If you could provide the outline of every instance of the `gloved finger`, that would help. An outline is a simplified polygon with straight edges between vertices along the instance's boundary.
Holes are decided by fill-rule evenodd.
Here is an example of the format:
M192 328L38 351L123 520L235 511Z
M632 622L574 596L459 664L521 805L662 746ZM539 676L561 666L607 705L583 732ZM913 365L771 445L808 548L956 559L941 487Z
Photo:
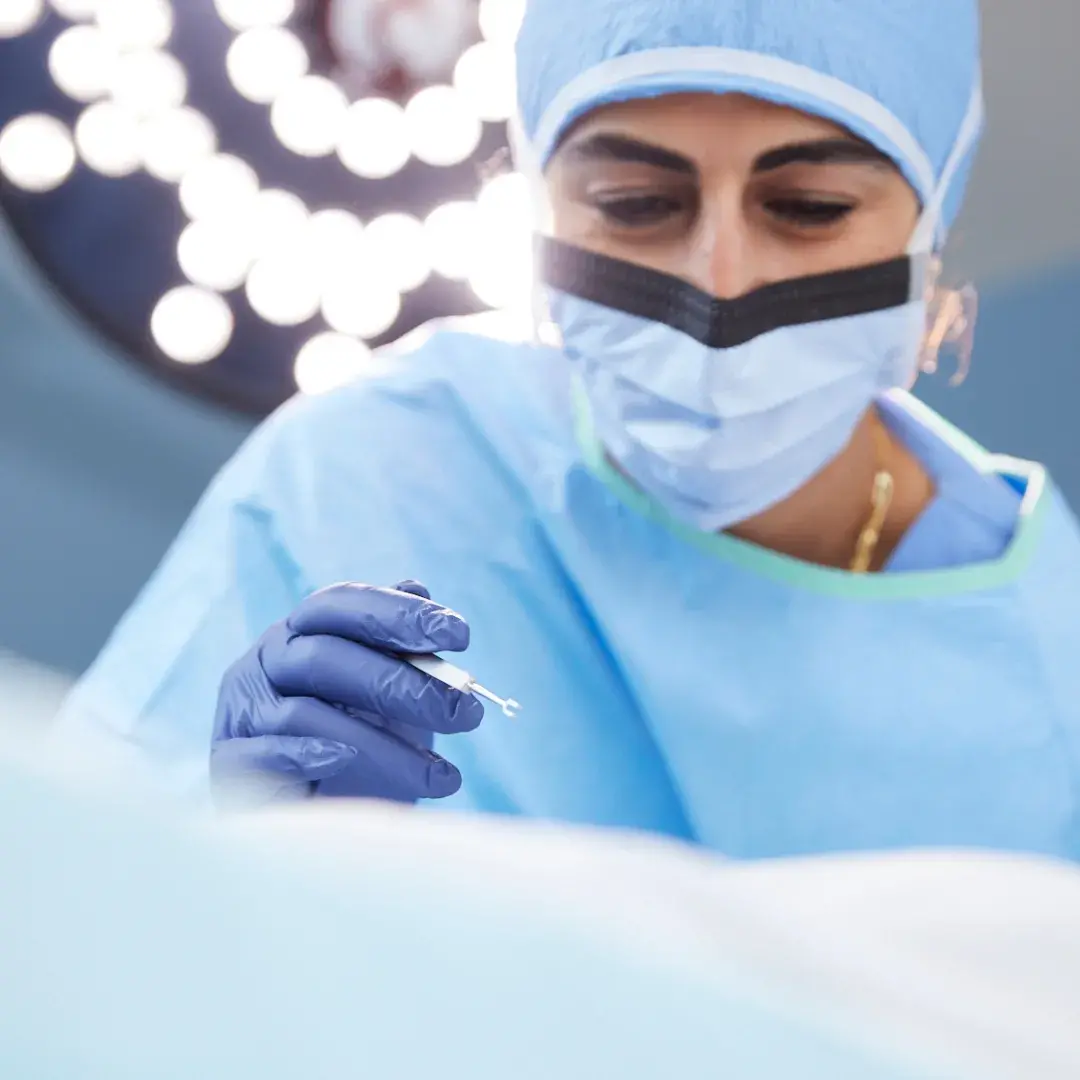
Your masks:
M267 772L282 777L313 782L333 776L347 766L357 754L356 748L348 743L317 737L284 737L277 735L263 735L249 738L231 739L219 741L212 747L212 764L220 770L229 768L235 772Z
M431 595L426 586L419 582L408 578L407 580L400 582L394 586L395 591L404 592L430 601Z
M424 597L408 592L359 584L340 584L317 592L303 600L287 621L291 629L305 635L326 634L344 638L382 650L403 653L457 652L465 650L469 643L469 627L460 615Z
M212 745L210 759L210 778L215 800L219 806L234 809L309 798L314 783L334 776L348 768L358 753L354 747L332 740L265 735L256 737L221 740Z
M397 789L408 793L414 798L441 798L456 792L461 784L461 777L456 767L432 751L413 745L388 730L375 727L321 701L305 698L284 698L269 719L276 735L346 744L355 750L355 758L346 765L350 770L364 773L368 777L390 778ZM369 785L359 785L362 790L370 789Z
M278 632L267 633L259 653L263 668L277 692L284 697L311 698L378 715L387 720L409 724L445 735L475 730L483 719L484 709L477 697L451 688L397 658L340 637L290 635L284 626ZM326 731L327 738L340 737Z

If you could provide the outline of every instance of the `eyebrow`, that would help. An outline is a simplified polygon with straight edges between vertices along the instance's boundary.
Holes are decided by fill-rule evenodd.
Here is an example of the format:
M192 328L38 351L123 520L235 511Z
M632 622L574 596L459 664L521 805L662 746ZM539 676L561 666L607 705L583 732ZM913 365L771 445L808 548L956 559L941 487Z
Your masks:
M646 142L620 135L605 133L598 133L571 143L565 152L574 162L585 163L601 161L640 164L644 164L684 175L695 176L699 173L696 164L687 157Z
M895 163L885 153L863 140L847 138L829 138L784 146L765 152L755 162L753 170L756 174L774 171L793 163L818 165L833 164L864 164L895 169Z
M765 152L756 159L753 168L755 174L775 171L792 164L826 165L831 164L861 164L896 169L895 163L883 152L865 141L851 138L834 137L781 146ZM680 154L634 138L610 133L597 133L570 144L565 151L571 160L580 163L604 161L647 165L686 176L698 176L698 167L692 160Z

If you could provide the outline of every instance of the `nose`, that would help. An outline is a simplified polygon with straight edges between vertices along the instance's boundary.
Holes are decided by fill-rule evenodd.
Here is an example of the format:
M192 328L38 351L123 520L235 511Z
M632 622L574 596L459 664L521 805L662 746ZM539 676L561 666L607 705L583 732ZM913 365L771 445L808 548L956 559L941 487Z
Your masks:
M763 256L740 199L718 199L701 214L696 231L691 273L694 284L710 294L721 299L737 298L767 283L768 276L762 263Z

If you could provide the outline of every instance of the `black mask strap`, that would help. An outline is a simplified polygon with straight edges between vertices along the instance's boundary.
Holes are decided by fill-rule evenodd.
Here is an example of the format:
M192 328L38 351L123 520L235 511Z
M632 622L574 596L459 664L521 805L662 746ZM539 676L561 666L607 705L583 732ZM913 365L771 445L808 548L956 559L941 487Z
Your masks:
M915 264L909 255L858 268L778 282L733 299L719 299L672 275L587 251L556 240L540 238L538 251L541 280L556 290L617 311L670 326L712 349L735 348L776 329L849 317L903 306L915 298Z

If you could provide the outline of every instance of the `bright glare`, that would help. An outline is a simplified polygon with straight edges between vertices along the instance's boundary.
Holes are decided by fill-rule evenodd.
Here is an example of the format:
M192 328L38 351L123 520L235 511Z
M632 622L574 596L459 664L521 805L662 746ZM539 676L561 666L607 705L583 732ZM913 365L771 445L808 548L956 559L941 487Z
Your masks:
M310 61L304 45L296 35L285 29L271 26L252 29L241 33L229 48L226 61L227 72L235 88L244 97L256 103L271 103L284 88L307 73Z
M168 0L96 0L96 20L99 27L122 49L151 49L163 47L170 38L173 28L173 9Z
M343 120L337 150L342 163L357 176L373 179L384 179L400 171L407 163L411 155L409 128L402 108L394 102L379 98L367 98L356 102L349 108Z
M525 310L531 302L534 279L534 260L531 244L523 242L519 238L491 236L480 252L468 278L470 287L479 299L492 308L504 310Z
M129 111L110 101L101 101L87 107L80 116L75 127L75 141L80 157L95 171L109 177L123 177L139 169L142 162L139 119Z
M185 179L180 195L187 211L195 211L194 221L182 232L177 249L177 259L186 276L195 283L224 293L247 283L249 299L257 312L278 325L292 325L310 318L317 309L321 282L316 254L310 242L310 219L306 206L296 195L277 189L258 191L255 173L239 160L223 155L202 162Z
M0 0L0 38L11 38L19 36L29 31L36 25L44 10L43 0Z
M469 284L481 301L494 308L523 310L531 304L534 276L531 196L527 180L519 174L507 174L496 178L485 187L477 201L479 228L474 248L475 259L468 273Z
M226 220L249 206L259 191L259 182L255 171L245 161L230 155L216 154L201 161L185 173L179 191L181 204L188 217L193 220L212 218Z
M396 321L401 309L400 297L377 267L357 265L350 271L341 271L325 286L322 299L322 313L328 324L338 332L363 338L374 338L390 329Z
M524 18L527 0L479 0L479 20L481 32L484 38L505 48L510 48L515 41ZM566 29L572 33L572 26Z
M80 21L92 19L97 9L98 0L50 0L50 6L63 17L71 21Z
M429 279L432 269L427 250L426 237L422 223L412 216L402 213L391 213L374 218L365 229L363 239L364 255L386 280L399 291L406 292L417 288Z
M309 76L293 81L284 88L274 101L271 112L271 123L278 138L287 148L303 156L316 157L331 153L335 149L342 131L348 104L347 95L334 83L323 76Z
M186 71L180 61L170 54L159 50L140 50L122 55L118 60L110 81L110 88L114 101L130 111L144 117L182 105L187 95L188 84Z
M151 333L159 348L174 361L185 364L199 364L212 360L223 352L231 339L234 323L232 312L227 302L218 294L193 286L182 286L169 291L157 304L151 318Z
M360 219L348 211L337 209L321 210L312 215L308 224L306 243L310 248L312 257L320 269L320 275L324 281L329 280L363 256L365 237L364 227Z
M90 102L106 94L119 54L116 44L96 27L87 25L69 27L59 34L51 46L48 57L49 71L56 85L68 96L79 102Z
M295 0L215 0L215 6L222 21L235 30L240 31L258 27L282 25L292 17L296 7Z
M284 249L259 259L248 274L246 290L251 307L266 321L279 326L301 325L317 314L320 304L320 286L318 268L304 251Z
M350 382L376 367L380 366L367 346L353 337L336 333L323 333L311 338L301 349L294 364L294 377L299 390L306 394L322 394L333 390Z
M141 134L143 163L148 172L159 179L168 182L180 182L188 170L216 151L217 135L210 121L200 113L188 106L159 113L144 123Z
M428 253L434 270L446 278L457 280L466 279L473 264L473 249L480 226L478 208L474 202L461 201L447 203L434 210L424 222Z
M61 121L45 114L27 114L9 122L0 133L0 171L10 182L27 191L44 192L58 187L70 174L77 158L71 134Z
M177 256L180 267L189 280L198 285L221 292L227 292L243 284L251 267L252 257L250 238L245 229L236 227L225 221L203 220L190 223L180 235L177 247Z
M513 52L490 42L480 42L471 47L462 54L455 68L453 82L455 88L480 120L491 122L505 121L513 115L516 104L516 79Z
M284 249L305 248L310 216L304 201L294 194L280 189L269 189L260 192L238 217L238 223L247 230L255 257L272 253Z
M405 110L413 152L421 160L434 166L451 166L464 161L477 149L482 133L482 125L474 112L470 110L461 96L451 86L432 86L419 91L407 104Z

